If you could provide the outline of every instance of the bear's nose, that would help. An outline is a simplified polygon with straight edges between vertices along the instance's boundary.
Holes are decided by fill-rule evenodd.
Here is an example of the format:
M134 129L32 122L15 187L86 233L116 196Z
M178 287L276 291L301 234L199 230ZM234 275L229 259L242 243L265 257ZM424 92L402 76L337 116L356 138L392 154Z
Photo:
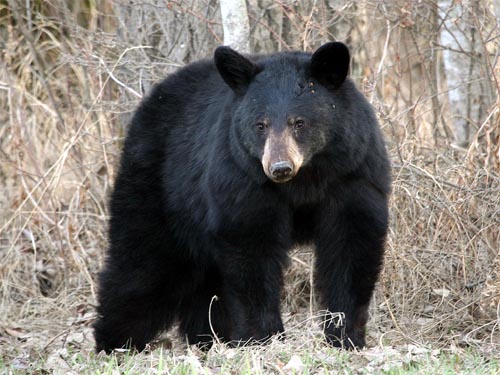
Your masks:
M277 179L284 179L288 177L292 174L293 168L292 164L288 161L282 161L274 163L270 166L269 171L271 175L272 176Z

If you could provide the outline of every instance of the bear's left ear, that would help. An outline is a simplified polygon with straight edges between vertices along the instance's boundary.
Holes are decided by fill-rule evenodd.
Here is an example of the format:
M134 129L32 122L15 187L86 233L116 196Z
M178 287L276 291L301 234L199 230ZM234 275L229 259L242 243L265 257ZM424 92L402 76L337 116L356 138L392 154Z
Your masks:
M346 78L348 73L350 58L349 51L345 44L338 42L331 42L323 45L312 54L310 65L312 77L318 80L323 85L328 88L336 88L342 84Z
M250 83L259 70L258 66L247 58L227 46L221 46L216 49L214 55L214 61L219 73L227 84L239 95L244 95Z

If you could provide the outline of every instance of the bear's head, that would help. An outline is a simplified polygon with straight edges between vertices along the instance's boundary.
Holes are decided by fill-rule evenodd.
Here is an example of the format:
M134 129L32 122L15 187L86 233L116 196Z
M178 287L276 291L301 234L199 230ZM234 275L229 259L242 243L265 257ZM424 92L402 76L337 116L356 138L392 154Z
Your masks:
M342 137L338 124L341 120L338 113L343 109L349 111L344 95L338 94L344 84L348 72L350 56L346 46L338 42L331 42L322 46L312 54L298 52L280 53L254 59L246 57L228 47L218 47L215 52L215 64L221 76L234 93L231 103L231 136L240 154L260 161L265 175L274 182L282 183L290 180L334 139Z

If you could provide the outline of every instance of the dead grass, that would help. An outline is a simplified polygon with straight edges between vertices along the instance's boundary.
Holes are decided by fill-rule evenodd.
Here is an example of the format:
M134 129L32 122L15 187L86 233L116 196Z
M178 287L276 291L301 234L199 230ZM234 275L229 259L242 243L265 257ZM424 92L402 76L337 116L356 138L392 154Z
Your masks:
M100 267L106 245L107 202L128 118L145 89L179 65L210 53L221 41L221 29L215 2L199 1L193 7L182 1L170 1L167 10L163 3L146 2L143 6L103 0L98 9L76 1L72 6L57 0L53 2L33 2L31 13L15 2L0 2L0 109L0 177L0 351L4 363L32 364L64 348L89 353L92 345L89 327L94 318L95 276ZM277 2L264 13L251 9L255 47L260 50L306 46L310 49L334 35L341 40L356 27L360 42L353 41L356 64L353 74L375 105L387 138L393 164L394 183L391 204L391 224L385 267L371 310L368 343L382 347L412 345L435 348L474 347L485 353L500 353L500 193L499 156L500 120L498 104L490 109L484 124L477 124L476 136L468 149L453 148L440 123L432 122L432 94L439 99L441 115L446 116L446 91L427 92L425 85L413 87L414 102L406 103L395 91L407 89L409 76L404 70L418 55L395 56L403 38L394 35L385 54L373 47L385 32L367 28L365 8L347 7L330 20L305 8L294 8L296 30L279 40L274 22L278 11L290 18L294 15L282 2ZM309 248L292 253L293 263L288 272L283 308L292 347L278 349L285 351L325 350L314 322L315 309L310 307L312 253ZM264 44L264 34L277 45ZM394 84L394 72L399 69L399 83ZM383 15L374 12L374 23ZM174 345L181 352L187 347ZM313 15L305 19L300 12ZM415 43L424 48L421 38Z

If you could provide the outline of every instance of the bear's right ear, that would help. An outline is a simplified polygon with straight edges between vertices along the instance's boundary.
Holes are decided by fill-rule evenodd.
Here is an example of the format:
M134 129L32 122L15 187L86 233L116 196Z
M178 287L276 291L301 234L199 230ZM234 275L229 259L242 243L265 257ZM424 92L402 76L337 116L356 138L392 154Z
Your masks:
M226 83L239 95L244 95L251 81L260 70L257 65L242 55L227 46L221 46L216 49L214 55L215 64L220 74Z
M331 42L323 45L312 54L311 61L311 75L327 88L337 88L343 83L347 76L349 68L350 56L348 48L345 44L338 42Z

